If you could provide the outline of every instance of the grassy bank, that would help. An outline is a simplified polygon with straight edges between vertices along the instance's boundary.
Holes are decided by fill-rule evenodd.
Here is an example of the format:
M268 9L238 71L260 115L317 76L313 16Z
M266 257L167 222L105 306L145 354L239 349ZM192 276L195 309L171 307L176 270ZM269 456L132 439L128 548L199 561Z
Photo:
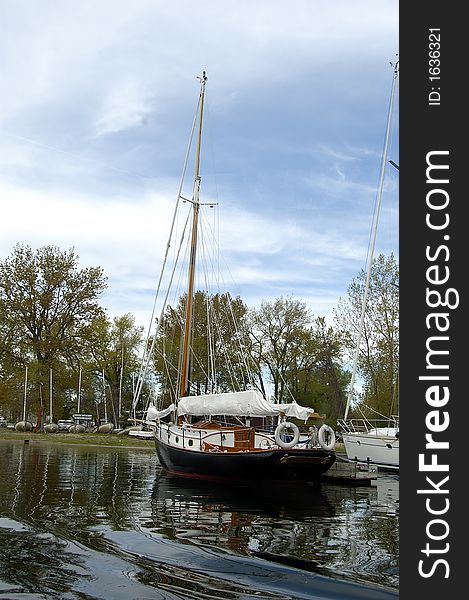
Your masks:
M19 432L4 428L0 428L0 440L19 441L23 443L26 440L31 443L54 443L76 445L74 444L114 447L123 447L145 449L153 451L155 447L153 440L143 440L125 435L110 434L90 433L45 433Z

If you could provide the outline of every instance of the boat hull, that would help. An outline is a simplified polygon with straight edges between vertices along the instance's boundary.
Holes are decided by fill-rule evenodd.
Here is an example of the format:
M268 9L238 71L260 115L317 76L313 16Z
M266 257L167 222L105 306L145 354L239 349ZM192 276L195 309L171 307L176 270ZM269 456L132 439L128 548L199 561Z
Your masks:
M346 453L349 460L354 460L360 462L366 462L390 468L399 469L399 438L392 436L383 436L362 432L344 432L342 435Z
M188 450L168 445L155 437L156 450L159 460L163 468L168 472L191 478L212 479L235 481L262 480L277 481L315 481L332 466L336 458L334 451L327 451L320 449L279 449L239 452L214 453Z

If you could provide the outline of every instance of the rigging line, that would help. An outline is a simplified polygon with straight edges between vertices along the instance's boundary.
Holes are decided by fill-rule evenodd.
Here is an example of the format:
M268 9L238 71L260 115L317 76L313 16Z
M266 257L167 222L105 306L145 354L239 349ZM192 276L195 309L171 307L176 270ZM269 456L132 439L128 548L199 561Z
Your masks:
M254 381L254 377L253 372L249 365L247 358L247 354L244 350L241 340L242 335L241 330L235 315L234 316L233 308L230 301L228 305L232 321L234 325L236 334L236 342L238 345L241 358L244 365L245 371L249 381L252 384Z
M368 267L363 299L358 338L356 342L356 347L352 372L345 412L344 419L347 419L348 414L353 394L355 378L357 369L361 338L362 331L364 320L373 259L374 249L376 240L379 215L381 204L384 181L384 176L387 163L387 157L389 145L389 139L393 108L394 107L395 89L399 71L398 67L399 61L394 66L393 78L389 103L386 131L383 150L378 188L376 198L376 207L373 222L370 251L368 259Z
M168 344L170 355L176 347L175 337L176 339L176 327L174 324L179 326L182 330L181 320L176 310L171 307L171 305L168 305L170 312L169 318L171 315L174 320L173 325L169 331L166 326L166 317L163 321L164 325L162 337L160 340L162 344L162 351L155 345L155 352L161 356L163 360L164 374L166 375L168 383L165 385L170 388L170 395L177 403L176 389L173 385L173 380L171 375L170 368L173 370L176 382L179 380L180 374L179 366L177 366L167 358L168 354L166 350ZM171 339L167 339L168 333L171 332Z
M200 231L201 233L200 240L202 252L200 254L201 259L198 263L202 265L203 278L199 276L199 279L204 281L206 293L205 295L205 299L207 326L207 359L208 379L211 383L212 388L215 381L215 371L213 345L213 340L214 334L211 326L210 313L210 309L212 304L210 296L211 292L211 286L209 283L208 273L210 265L211 256L207 248L206 241L207 237L205 234L205 216L203 211L201 211L200 220Z
M228 373L231 384L233 390L239 389L235 375L235 370L231 360L228 354L225 342L222 335L222 330L220 322L220 318L218 314L214 311L214 324L217 331L219 340L220 348L220 354L223 355L226 369ZM220 310L223 310L222 306Z
M216 245L212 243L212 251L209 255L209 260L208 267L210 267L210 272L212 276L212 282L211 287L217 290L219 307L217 312L214 305L214 296L213 291L209 299L211 312L213 316L214 326L212 345L215 340L215 335L217 335L220 342L222 341L222 338L220 322L220 315L224 307L222 300L223 300L219 285L217 284L216 271L214 267L215 258L214 254L216 250ZM209 233L205 236L207 240L211 241L211 236L208 234L211 232L208 220L203 221L204 230L207 228ZM215 378L215 357L212 353L212 367L214 376Z
M221 346L222 352L225 357L226 364L231 381L231 384L234 390L240 390L241 386L237 382L235 366L229 356L227 347L225 342L222 337Z
M142 364L145 359L145 355L154 321L157 301L168 257L177 216L188 163L191 148L199 109L200 99L199 99L193 121L187 149L184 162L174 211L165 253L155 296L150 321L144 346L144 350L142 358ZM139 380L143 370L140 367L139 376Z
M385 415L379 411L370 406L363 404L363 407L372 412L378 415L384 420L389 420L390 418L390 417Z
M168 362L167 362L165 357L163 357L163 364L166 371L167 380L168 380L170 391L170 403L172 399L174 401L172 402L177 402L177 391L173 384L170 372L168 366Z
M197 365L200 369L203 375L208 379L209 376L205 369L203 364L202 363L202 362L194 351L193 347L191 342L190 346L190 350L192 355ZM191 380L190 384L192 387L193 383Z
M194 350L193 341L195 340L191 340L189 347L191 355L200 369L203 375L209 380L210 378L210 368L207 372L202 363L202 362ZM199 236L201 237L202 250L201 254L202 261L199 260L199 266L198 273L200 272L200 263L202 262L203 265L205 265L205 261L203 259L204 241L203 236ZM202 278L198 275L198 279ZM180 321L179 316L178 319ZM205 274L205 269L204 272ZM182 322L181 325L182 327ZM179 370L180 372L180 367Z
M369 237L367 253L365 264L367 265L374 252L374 242L376 238L376 234L375 229L377 226L381 204L381 197L384 187L384 177L388 162L387 158L390 154L390 149L392 148L394 119L394 105L395 89L397 85L399 69L398 70L399 60L394 66L392 85L388 109L388 113L386 129L386 134L383 142L381 167L378 181L377 192L375 198L373 213L372 224Z
M149 326L145 343L145 348L150 337L155 315L157 301L161 284L167 261L174 229L175 227L182 190L184 183L194 133L198 114L200 100L199 100L192 125L188 146L186 152L183 168L174 211L169 235L162 267L156 292Z
M213 345L213 335L211 326L210 313L211 304L212 304L210 297L210 286L208 281L207 264L205 260L203 262L204 269L203 269L206 292L205 304L206 306L207 332L207 367L209 375L207 380L212 383L210 385L213 391L213 385L215 381L215 371ZM201 235L202 249L202 256L205 256L205 236ZM201 218L201 230L204 231L204 220Z
M285 380L281 371L279 371L279 376L284 385L284 386L288 393L291 397L294 402L296 402L296 401L294 397L286 380Z
M170 280L167 288L167 292L161 309L160 319L158 320L156 329L152 341L150 349L147 348L147 354L142 358L141 373L141 378L138 380L133 403L133 411L139 398L148 369L149 364L161 325L164 319L164 312L166 308L168 297L170 293L173 279L178 263L179 253L183 244L186 229L189 221L190 213L188 213L185 225L182 233L177 255L176 256ZM143 367L143 362L146 355L146 360Z
M237 284L233 276L229 265L226 259L224 254L219 249L219 245L220 244L216 245L216 238L215 234L212 229L210 229L214 243L218 248L217 255L218 279L218 287L220 290L220 284L221 282L226 289L227 287L227 280L222 276L221 271L221 267L224 267L228 274L229 275L230 283L234 289L235 288L239 290L239 284Z
M237 326L236 320L229 301L227 302L231 315L228 314L225 305L222 301L221 295L219 293L220 315L213 311L214 324L220 340L222 351L226 357L227 366L232 382L233 387L239 389L239 385L236 384L235 371L235 367L232 363L226 349L222 334L222 330L220 318L223 312L227 323L234 325L235 333L239 333L239 329ZM202 231L206 230L207 221L201 219L202 227ZM240 346L239 351L239 355L243 358L242 348ZM202 236L203 244L203 248L205 248L205 236ZM207 280L207 269L204 270L205 279ZM206 260L203 261L204 266L208 265ZM249 375L249 370L246 368L246 374ZM207 251L204 256L208 254Z
M245 373L250 383L253 383L253 374L246 359L246 353L241 342L242 333L241 330L240 325L234 313L231 294L230 296L229 292L226 296L226 303L220 301L220 312L224 314L226 321L233 326L234 331L235 345L241 358L241 362L244 368ZM222 298L222 294L220 292L220 298Z
M169 368L170 368L177 372L177 368L171 361L166 358L166 353L161 351L158 347L155 347L155 353L159 355L159 356L163 358L163 364L166 370L168 378L170 373ZM169 379L171 387L173 387L172 383Z
M184 239L187 226L189 222L190 212L188 212L186 222L182 233L178 251L167 289L166 296L165 296L161 310L160 317L158 321L152 341L150 349L147 353L143 372L141 368L141 377L137 383L137 385L132 406L133 411L139 399L145 377L147 373L150 360L161 325L164 317L164 313L170 292L173 279L176 269L178 263L179 255ZM145 353L142 360L145 358Z
M225 306L223 306L222 309L225 313L225 317L229 321L230 317L235 330L234 334L235 342L235 346L237 349L237 354L240 359L240 364L239 366L244 373L250 384L253 380L252 373L246 360L246 354L240 340L241 340L241 331L239 327L231 305L230 299L229 298Z
M185 322L183 317L176 311L176 317L180 327L179 346L177 388L180 389L182 380L182 367L183 357L182 352L183 340L184 324ZM185 283L183 288L182 281L183 277L186 277L187 273L183 272L182 267L179 272L179 277L177 287L177 292L174 293L174 304L179 307L179 299L181 299L181 308L182 312L185 312L184 297L185 294L185 301L187 304L187 293ZM187 265L190 259L191 245L191 237L189 234L185 249L184 258L181 264ZM189 211L188 216L188 220L191 213Z
M207 372L206 371L202 362L194 350L193 341L194 343L194 338L190 340L189 349L191 355L200 369L203 375L208 379L209 379L209 373ZM192 386L192 382L190 382L191 384ZM203 245L203 240L202 243Z

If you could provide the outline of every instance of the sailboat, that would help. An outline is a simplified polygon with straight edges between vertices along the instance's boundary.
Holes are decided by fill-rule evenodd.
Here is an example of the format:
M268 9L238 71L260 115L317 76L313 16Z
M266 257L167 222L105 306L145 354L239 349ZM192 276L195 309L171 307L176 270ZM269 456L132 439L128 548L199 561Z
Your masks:
M182 337L175 401L160 411L152 404L147 412L146 422L154 428L154 438L159 461L166 472L186 477L232 481L295 481L304 482L316 480L331 467L335 460L335 433L326 423L319 427L309 427L304 434L290 418L301 419L305 424L310 417L320 418L313 408L299 406L295 401L279 404L267 399L254 384L243 381L235 391L216 390L192 396L195 386L191 386L191 370L194 358L192 344L195 314L194 307L196 262L199 237L199 217L203 204L200 200L201 177L199 173L203 116L207 76L205 72L199 77L200 89L191 137L198 126L192 198L184 198L181 193L182 181L177 200L190 203L189 221L192 227L188 236L190 242L185 299L185 318L181 327ZM140 382L134 396L134 407L142 387ZM158 332L164 316L164 307L160 318L156 319ZM148 357L141 362L148 366Z
M360 462L372 463L384 469L393 470L399 470L399 415L393 415L386 416L382 415L377 419L372 419L367 417L348 419L358 364L359 353L364 324L375 244L376 240L383 188L385 171L388 161L389 145L396 86L399 72L399 60L394 66L384 146L378 187L376 207L372 228L372 234L364 292L362 302L361 315L357 338L351 379L344 417L338 420L338 424L342 430L342 437L348 459ZM389 161L394 167L399 168L393 161Z

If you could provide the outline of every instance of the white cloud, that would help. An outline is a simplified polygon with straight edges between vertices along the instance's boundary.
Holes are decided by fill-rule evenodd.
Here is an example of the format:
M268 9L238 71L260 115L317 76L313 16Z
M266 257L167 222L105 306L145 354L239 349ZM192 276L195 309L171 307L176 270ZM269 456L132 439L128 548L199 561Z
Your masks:
M140 82L133 79L128 78L113 85L111 89L107 90L100 110L101 116L96 119L94 126L97 137L108 134L115 133L137 126L144 125L149 114L153 110L151 94L145 90Z
M196 74L206 67L209 75L207 115L215 117L208 128L214 144L215 170L222 171L220 242L230 261L237 282L252 302L290 290L329 312L337 290L345 291L352 271L361 268L365 254L383 132L381 128L388 84L386 69L397 44L397 2L299 0L289 4L281 0L166 1L160 0L108 0L59 3L51 0L19 0L2 7L0 77L0 192L2 200L0 256L7 256L16 242L37 246L52 242L63 248L74 246L83 264L101 264L110 280L105 300L110 312L143 315L152 293L165 246L185 141L197 93ZM143 179L138 173L154 175L154 179Z
M0 194L4 201L3 221L9 224L0 243L0 255L5 258L11 251L15 243L28 244L35 248L52 243L63 249L74 247L82 266L102 266L109 279L109 289L105 295L106 304L114 314L133 313L141 317L150 308L166 245L174 206L174 199L153 193L137 198L130 196L108 199L61 190L42 192L34 189L0 184ZM297 285L327 287L331 269L340 269L351 260L359 260L364 249L352 244L339 231L330 234L313 229L310 223L285 223L281 229L276 222L240 209L230 209L220 219L220 241L224 256L229 257L230 265L222 264L227 282L252 295L251 286L262 289L268 286L279 293L283 286L292 291ZM178 240L182 230L183 216L179 219ZM172 257L178 242L173 241Z

